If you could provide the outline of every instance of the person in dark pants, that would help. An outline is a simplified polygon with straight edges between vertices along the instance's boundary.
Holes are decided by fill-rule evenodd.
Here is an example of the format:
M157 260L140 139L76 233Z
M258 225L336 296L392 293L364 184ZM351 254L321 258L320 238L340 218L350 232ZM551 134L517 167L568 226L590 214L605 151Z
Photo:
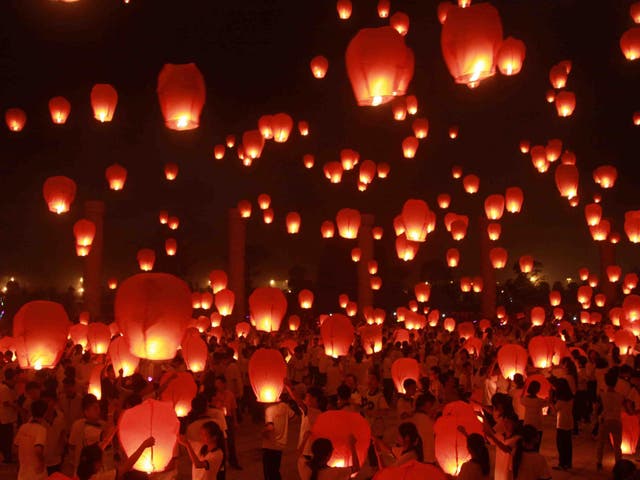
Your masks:
M263 430L263 464L264 480L281 480L280 468L283 452L287 444L288 434L288 425L289 421L295 414L287 403L280 401L280 402L270 405L265 409L265 426Z
M555 380L555 401L552 406L556 412L557 421L556 440L557 449L559 457L559 465L553 469L564 470L572 469L572 435L574 426L573 411L573 405L574 397L568 382L563 378Z
M18 410L16 401L15 386L15 371L8 368L5 372L4 382L0 384L0 452L5 463L12 463L12 452L15 427L18 417Z

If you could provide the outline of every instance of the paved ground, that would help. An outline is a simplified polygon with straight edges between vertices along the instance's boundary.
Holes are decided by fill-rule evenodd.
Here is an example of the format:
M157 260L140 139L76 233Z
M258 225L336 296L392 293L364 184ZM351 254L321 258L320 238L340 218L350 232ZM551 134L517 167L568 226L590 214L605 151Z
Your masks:
M595 442L586 428L581 434L574 438L574 469L570 472L553 471L553 480L572 480L585 479L602 480L611 478L611 469L613 465L613 455L611 450L605 452L604 471L600 473L596 472L595 465ZM259 433L261 426L252 424L247 417L239 430L237 447L239 452L240 461L243 467L242 471L230 470L227 475L227 480L259 480L263 479L261 461L260 438ZM283 457L282 474L283 480L299 480L296 467L295 446L298 436L298 422L294 421L290 427L289 446ZM557 454L555 444L554 419L546 416L545 429L543 437L542 453L547 457L551 466L557 464ZM14 468L0 465L0 480L13 480L18 477ZM180 465L180 471L179 480L189 480L191 472L188 461L185 457ZM389 426L387 436L390 443L395 437L395 420L390 417Z

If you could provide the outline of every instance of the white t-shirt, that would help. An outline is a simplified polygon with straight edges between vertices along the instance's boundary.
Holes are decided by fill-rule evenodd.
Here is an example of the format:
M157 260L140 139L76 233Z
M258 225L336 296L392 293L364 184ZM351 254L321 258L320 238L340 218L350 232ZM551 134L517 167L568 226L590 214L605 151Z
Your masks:
M305 434L311 430L313 425L318 417L322 412L318 409L312 408L308 408L307 413L302 415L299 435L298 448L301 446L305 436ZM312 441L307 441L304 448L303 455L311 455L311 447Z
M200 468L192 467L192 480L215 480L218 473L222 466L223 458L223 453L221 449L217 449L214 451L208 452L203 455L198 452L198 458L207 464L205 468Z
M57 465L61 463L64 449L66 423L64 415L60 410L56 409L55 415L51 423L45 421L44 425L47 431L47 439L45 449L45 463L48 467Z
M86 446L96 444L100 442L103 427L101 423L95 424L87 422L86 418L82 418L75 421L72 426L69 436L68 442L70 446L74 447L73 456L71 459L74 467L74 474L79 462L82 448Z
M47 478L47 473L46 468L39 472L35 471L37 460L36 452L35 450L38 445L44 449L46 444L47 434L46 428L38 422L29 422L22 425L18 430L13 443L18 447L18 454L20 467L18 473L18 480L38 480Z
M436 463L435 450L435 435L433 427L434 423L433 419L426 414L421 412L417 412L408 420L415 424L419 435L420 435L423 445L423 454L425 463Z
M353 472L351 468L326 468L320 470L318 474L318 480L348 480ZM312 472L308 466L305 458L301 457L298 461L298 470L301 480L308 480L311 478Z
M295 415L293 411L286 403L282 402L268 406L265 410L265 424L273 423L273 430L269 438L263 439L262 448L276 450L283 450L286 448L288 436L288 422Z
M547 405L547 401L536 397L525 396L521 398L520 402L525 411L524 418L524 424L534 426L538 430L542 430L543 416L542 409Z

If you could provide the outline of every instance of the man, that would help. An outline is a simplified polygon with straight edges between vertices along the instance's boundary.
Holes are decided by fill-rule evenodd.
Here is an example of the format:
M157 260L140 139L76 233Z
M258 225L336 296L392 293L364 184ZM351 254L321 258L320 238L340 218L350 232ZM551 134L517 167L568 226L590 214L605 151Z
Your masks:
M12 463L12 446L13 442L15 425L18 419L17 397L15 391L15 372L12 368L4 371L4 382L0 384L0 452L5 463Z
M82 417L82 398L80 394L78 394L75 379L71 377L65 377L62 383L62 391L58 403L59 407L65 418L65 429L69 433L74 422Z
M288 438L288 422L295 414L286 402L280 401L280 402L270 405L265 410L265 425L262 433L263 437L262 445L263 451L263 464L264 480L281 480L280 468L281 464L283 451L286 447Z
M405 420L411 417L414 412L414 402L417 391L417 383L415 379L408 378L403 381L403 386L405 393L398 398L397 405L397 412L400 420Z
M224 376L217 376L215 380L216 395L218 403L222 406L227 426L227 450L230 466L235 469L242 470L238 460L235 442L235 433L237 425L237 404L235 395L227 387L227 382Z
M435 450L435 443L434 422L433 418L436 399L430 392L418 396L415 402L415 412L409 421L415 424L422 441L424 463L436 463Z
M90 394L86 394L82 400L82 405L83 417L75 421L71 428L68 443L69 446L68 453L73 469L73 474L75 474L80 458L80 453L85 446L102 443L106 449L115 431L107 431L105 428L105 422L100 419L101 412L100 403L94 395Z
M43 419L43 424L47 431L47 441L45 447L45 464L47 469L47 473L50 475L61 470L66 437L67 432L65 426L66 424L64 415L57 405L57 396L55 391L48 391L42 392L41 399L47 403L48 408Z
M31 419L19 428L15 437L14 443L17 447L19 463L18 480L42 480L46 479L48 475L45 466L44 450L47 438L47 432L43 423L43 419L48 407L45 401L41 400L36 400L30 405Z

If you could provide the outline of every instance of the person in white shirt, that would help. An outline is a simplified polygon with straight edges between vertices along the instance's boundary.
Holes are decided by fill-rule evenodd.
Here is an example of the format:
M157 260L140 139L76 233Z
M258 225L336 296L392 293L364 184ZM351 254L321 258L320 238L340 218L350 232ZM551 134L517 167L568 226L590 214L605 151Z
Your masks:
M435 450L435 443L434 422L433 418L436 401L435 397L428 392L416 398L415 407L415 414L408 420L414 423L422 440L423 452L423 462L432 464L436 463Z
M47 437L47 431L43 423L43 419L48 407L46 403L42 400L36 400L30 405L31 415L31 419L20 427L17 432L13 443L17 446L19 463L18 480L42 480L46 479L48 475L46 470L44 453Z
M333 446L330 440L325 438L317 438L310 444L311 457L308 459L302 456L299 457L298 464L298 468L301 480L348 480L351 476L356 474L360 469L360 464L356 449L356 438L351 434L349 438L351 449L351 467L329 467L328 463L333 452Z
M103 451L100 445L96 444L86 446L81 450L80 461L77 471L77 478L80 480L122 480L125 474L131 470L142 454L144 450L155 445L155 438L149 437L140 444L133 454L120 463L116 469L105 470L103 462Z
M280 469L283 451L286 447L288 438L288 428L289 420L295 415L293 411L286 402L280 401L280 402L270 405L265 409L265 426L263 430L263 439L262 443L263 455L263 464L264 480L281 480Z
M200 430L200 434L202 445L199 452L195 452L189 440L184 436L179 437L178 441L186 448L192 463L192 480L223 480L225 473L225 457L224 444L225 442L222 430L215 422L209 421L202 425Z
M57 406L57 397L55 391L44 391L41 398L47 403L47 411L45 414L43 424L47 431L47 441L45 447L45 462L47 469L49 475L61 469L67 431L64 415Z

